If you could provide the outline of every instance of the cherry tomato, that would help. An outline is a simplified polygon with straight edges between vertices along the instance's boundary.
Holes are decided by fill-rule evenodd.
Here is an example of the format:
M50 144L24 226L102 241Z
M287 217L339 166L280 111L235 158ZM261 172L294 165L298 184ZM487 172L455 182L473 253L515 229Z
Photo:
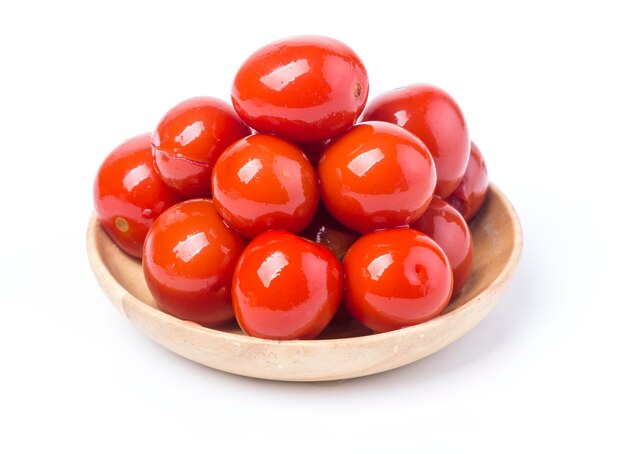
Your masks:
M416 220L426 209L432 197L436 181L436 175L432 157L422 142L412 134L395 125L382 122L367 122L357 125L331 143L321 157L318 167L323 202L330 213L344 225L358 232L366 232L379 229L407 226Z
M148 230L156 218L166 209L179 201L179 197L168 189L159 177L155 169L150 144L150 134L143 134L130 139L119 146L108 155L99 169L95 179L93 191L95 210L100 223L107 233L120 248L130 255L140 258Z
M443 198L449 196L459 184L467 167L470 151L469 133L464 117L457 103L444 91L436 87L428 85L412 85L384 93L372 101L363 114L363 120L372 120L385 121L401 126L421 139L432 155L437 169L437 184L435 193Z
M234 229L246 237L251 238L267 230L274 229L284 229L296 233L302 231L313 218L318 204L319 196L317 177L311 164L301 150L292 144L278 137L262 134L256 134L243 139L235 143L223 153L215 164L212 181L212 190L216 209L222 218Z
M341 266L335 256L325 247L301 238L287 231L271 231L258 236L250 242L238 261L233 280L232 295L233 305L238 323L247 334L258 337L283 340L292 339L313 339L329 324L341 301L343 275Z
M245 246L245 241L238 235L227 227L215 211L212 201L208 199L191 199L175 205L161 215L155 222L147 236L143 258L143 270L149 288L161 310L178 318L209 326L220 324L230 320L234 317L231 302L231 284L236 263Z
M450 299L453 286L452 269L444 253L436 243L425 235L412 229L405 228L380 231L365 235L355 242L346 255L343 262L345 277L344 302L355 319L374 331L383 332L421 323L438 315L446 306Z
M157 169L166 184L187 198L210 196L210 182L213 166L218 157L230 144L250 134L250 129L241 122L231 106L218 99L210 97L195 97L182 102L167 112L157 127L152 138Z
M323 204L319 204L317 211L313 219L301 234L304 237L325 246L341 261L350 247L360 236L358 233L348 229L332 217L325 208Z
M295 142L308 142L321 141L338 135L354 123L364 108L369 90L368 77L363 63L353 50L337 40L318 36L300 36L276 41L259 49L246 60L240 68L235 78L232 89L232 101L236 111L246 123L257 131L276 134Z
M344 304L340 302L340 304L335 315L329 324L329 326L334 326L343 325L354 321L354 319Z
M317 166L321 156L329 144L331 140L327 140L323 141L317 142L302 143L296 144L305 154L313 166Z
M436 196L432 200L428 208L424 213L411 227L425 234L436 242L446 254L452 268L454 280L453 296L457 296L470 275L473 258L473 243L470 230L462 215L448 203Z
M478 212L485 201L489 184L486 165L482 154L476 145L472 141L470 159L466 171L460 183L453 193L446 200L460 212L467 221L473 218Z

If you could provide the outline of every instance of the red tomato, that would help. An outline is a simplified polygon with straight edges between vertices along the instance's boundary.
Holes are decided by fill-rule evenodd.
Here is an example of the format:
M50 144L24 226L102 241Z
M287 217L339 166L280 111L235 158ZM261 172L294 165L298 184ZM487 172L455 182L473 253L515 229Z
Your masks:
M313 219L300 235L325 246L341 261L350 247L360 236L358 233L348 229L333 218L328 212L323 204L319 204L317 211Z
M250 134L250 129L242 123L230 105L218 99L210 97L195 97L182 102L167 112L157 127L152 138L157 169L166 184L187 198L210 196L210 182L213 166L221 153L232 143Z
M343 275L340 264L334 255L326 248L285 231L272 231L260 235L250 242L238 261L233 280L232 295L233 305L238 323L247 334L258 337L283 340L292 339L313 339L329 324L341 301Z
M344 304L340 302L340 304L335 315L329 324L329 326L334 326L343 325L354 321L352 316Z
M435 195L425 213L410 227L425 234L436 242L447 256L453 271L454 283L453 296L457 296L470 275L473 258L473 243L470 230L462 215L448 203Z
M478 212L485 201L489 184L486 165L482 154L476 145L472 141L470 159L466 171L460 183L453 193L446 200L460 212L467 221L473 218Z
M459 184L467 166L470 150L469 132L464 117L457 103L445 92L437 87L426 85L412 85L384 93L372 101L363 114L363 120L374 120L390 122L402 127L420 138L433 156L437 172L437 184L435 193L443 198L449 196Z
M337 40L318 36L302 36L280 40L263 47L250 56L239 69L232 86L232 101L236 111L246 123L257 131L276 134L295 142L308 142L321 141L335 136L344 131L355 122L365 106L369 88L367 73L362 62L352 49Z
M311 164L301 150L289 142L274 136L260 134L247 137L235 143L225 151L215 164L212 181L212 190L216 209L222 218L234 229L246 237L251 238L267 230L274 229L284 229L296 233L302 231L313 218L318 204L319 196L317 177Z
M412 229L393 229L367 234L357 240L345 256L343 263L345 278L344 302L355 319L374 331L383 332L421 323L432 318L441 313L450 300L453 286L452 269L444 253L436 243L425 235Z
M408 225L415 221L426 209L432 197L436 179L435 169L431 155L420 140L400 127L384 122L368 122L357 125L329 145L320 159L318 167L323 202L330 213L340 222L353 230L362 232Z
M233 316L231 301L231 286L235 265L245 246L245 241L233 231L229 229L215 211L212 201L208 199L195 199L185 201L170 208L157 219L148 234L143 255L143 270L149 288L161 310L178 318L209 326L220 324L231 320Z
M300 143L296 145L305 153L305 154L313 166L317 166L321 156L330 142L330 140L326 140L319 142Z
M112 151L106 158L99 169L95 181L93 191L95 210L100 223L107 233L120 248L130 255L140 258L148 230L156 218L166 209L179 201L179 197L170 191L161 180L156 172L150 146L150 134L145 134L133 138L125 142Z

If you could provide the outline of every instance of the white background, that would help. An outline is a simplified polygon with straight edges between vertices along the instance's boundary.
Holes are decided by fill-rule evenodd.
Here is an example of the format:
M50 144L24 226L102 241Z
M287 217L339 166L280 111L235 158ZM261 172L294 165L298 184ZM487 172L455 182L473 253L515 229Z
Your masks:
M232 1L206 2L3 2L0 11L0 352L0 452L228 452L238 449L257 452L543 452L558 449L624 453L626 298L623 291L626 269L624 156L626 152L626 31L623 13L609 3L591 2L589 6L543 2L512 4L472 2L278 2L266 0L247 5ZM211 370L175 356L144 337L109 304L94 280L85 255L84 234L92 208L91 187L99 163L114 146L131 136L152 129L170 106L193 95L214 95L228 100L231 81L241 61L259 46L287 35L319 33L343 40L361 55L369 72L372 95L410 82L433 82L450 92L463 108L472 136L486 157L491 179L511 198L522 220L526 242L518 272L502 302L477 328L450 347L415 364L377 376L329 384L289 384L248 379Z

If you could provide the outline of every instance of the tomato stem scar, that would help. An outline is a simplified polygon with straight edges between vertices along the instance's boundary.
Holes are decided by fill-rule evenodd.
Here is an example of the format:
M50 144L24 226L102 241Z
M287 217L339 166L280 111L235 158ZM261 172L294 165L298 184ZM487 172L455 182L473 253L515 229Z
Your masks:
M128 231L129 229L129 225L127 221L123 218L118 216L115 220L115 224L117 229L121 232L124 233Z

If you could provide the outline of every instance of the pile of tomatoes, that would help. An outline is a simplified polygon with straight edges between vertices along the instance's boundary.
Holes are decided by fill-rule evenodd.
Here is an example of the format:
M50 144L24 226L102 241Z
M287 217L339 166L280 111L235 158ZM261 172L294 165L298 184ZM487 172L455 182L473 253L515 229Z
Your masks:
M111 152L99 169L94 186L95 208L100 224L122 251L141 259L147 284L160 309L176 317L213 327L235 319L247 334L270 339L313 339L331 323L341 323L352 318L374 331L383 332L416 324L437 316L464 285L471 271L473 251L472 238L467 224L484 202L488 184L485 164L478 148L470 140L465 120L457 103L444 91L431 85L411 85L384 93L366 105L370 85L364 65L352 49L335 39L309 36L280 40L255 51L238 70L232 88L232 106L213 97L198 97L181 102L166 113L153 133L130 139Z

